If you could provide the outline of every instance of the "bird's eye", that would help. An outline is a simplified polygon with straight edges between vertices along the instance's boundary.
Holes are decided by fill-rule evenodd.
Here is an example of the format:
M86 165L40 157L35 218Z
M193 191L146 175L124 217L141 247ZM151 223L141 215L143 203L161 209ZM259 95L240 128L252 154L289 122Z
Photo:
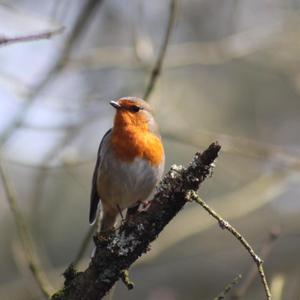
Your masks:
M130 108L130 111L135 112L133 113L139 112L142 108L138 106L134 105L133 104Z

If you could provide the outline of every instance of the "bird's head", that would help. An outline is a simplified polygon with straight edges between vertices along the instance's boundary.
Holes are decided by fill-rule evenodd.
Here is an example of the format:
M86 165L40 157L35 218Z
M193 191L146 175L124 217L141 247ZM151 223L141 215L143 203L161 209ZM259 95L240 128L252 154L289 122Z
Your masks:
M111 101L110 104L116 109L116 113L114 121L114 127L119 127L132 126L137 128L141 130L149 130L153 132L157 132L158 131L156 123L154 119L152 110L149 104L140 98L136 97L126 97L118 99L117 101Z

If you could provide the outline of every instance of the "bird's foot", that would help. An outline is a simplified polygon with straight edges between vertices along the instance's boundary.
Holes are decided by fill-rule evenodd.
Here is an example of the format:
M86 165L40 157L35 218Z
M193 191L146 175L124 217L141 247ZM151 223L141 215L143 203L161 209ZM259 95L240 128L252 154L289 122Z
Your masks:
M147 211L151 204L151 201L147 200L143 200L145 201L140 201L139 203L138 212L140 212Z

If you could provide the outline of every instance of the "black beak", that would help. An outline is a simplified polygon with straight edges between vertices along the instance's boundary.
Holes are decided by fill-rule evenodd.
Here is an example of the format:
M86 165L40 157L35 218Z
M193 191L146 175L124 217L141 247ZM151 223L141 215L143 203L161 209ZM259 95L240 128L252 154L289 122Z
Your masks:
M114 101L110 101L110 103L114 108L119 109L121 108L121 106L118 102Z

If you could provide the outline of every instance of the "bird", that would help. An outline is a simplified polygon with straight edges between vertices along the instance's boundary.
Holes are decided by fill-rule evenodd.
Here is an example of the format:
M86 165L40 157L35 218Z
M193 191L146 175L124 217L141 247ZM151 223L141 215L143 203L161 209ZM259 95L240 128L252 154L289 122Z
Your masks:
M161 179L164 171L165 161L165 153L158 126L154 118L152 109L150 105L142 99L138 97L124 97L109 103L116 109L112 128L107 131L101 140L97 155L97 159L93 174L90 198L90 203L89 220L90 224L94 223L101 208L100 232L105 232L114 229L119 214L127 208L127 213L136 211L141 203L147 205L153 196L155 188Z

